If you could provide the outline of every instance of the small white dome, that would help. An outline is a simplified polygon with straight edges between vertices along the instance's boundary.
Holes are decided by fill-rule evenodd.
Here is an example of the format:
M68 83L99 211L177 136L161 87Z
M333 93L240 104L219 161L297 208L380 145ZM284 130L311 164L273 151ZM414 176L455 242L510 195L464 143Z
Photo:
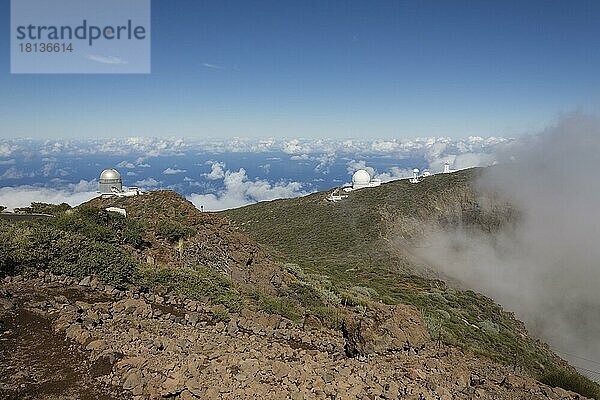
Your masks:
M419 169L416 168L414 169L413 170L414 173L419 173Z
M100 180L118 180L122 179L120 173L116 170L111 168L112 169L106 169L102 172L100 176Z
M364 169L360 169L353 174L352 181L354 185L367 185L371 182L371 177L369 173L365 170Z

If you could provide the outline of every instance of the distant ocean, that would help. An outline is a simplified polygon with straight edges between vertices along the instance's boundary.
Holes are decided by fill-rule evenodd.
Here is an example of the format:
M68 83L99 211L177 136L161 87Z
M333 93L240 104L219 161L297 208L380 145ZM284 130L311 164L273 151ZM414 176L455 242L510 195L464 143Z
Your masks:
M411 140L362 141L306 140L249 140L236 139L213 142L187 142L182 139L162 139L138 138L77 141L0 140L0 205L23 206L32 201L39 201L76 203L95 194L99 173L106 168L115 168L121 173L124 187L136 186L144 190L170 189L180 193L207 210L223 209L275 198L292 197L342 186L350 183L352 174L358 169L366 169L372 177L387 181L410 176L412 168L429 169L431 173L441 172L444 162L449 162L454 169L491 164L495 160L493 154L500 147L505 145L511 139L470 137L466 139L428 138Z

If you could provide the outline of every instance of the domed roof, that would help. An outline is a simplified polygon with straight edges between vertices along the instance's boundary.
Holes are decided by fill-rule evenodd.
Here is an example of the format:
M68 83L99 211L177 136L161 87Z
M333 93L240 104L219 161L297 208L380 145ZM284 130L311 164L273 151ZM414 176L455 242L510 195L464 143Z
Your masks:
M102 172L100 176L100 180L120 180L121 176L119 172L115 169L110 168L112 169L106 169Z
M370 175L366 170L362 169L356 171L353 175L352 180L353 184L358 185L367 185L370 183L371 179Z

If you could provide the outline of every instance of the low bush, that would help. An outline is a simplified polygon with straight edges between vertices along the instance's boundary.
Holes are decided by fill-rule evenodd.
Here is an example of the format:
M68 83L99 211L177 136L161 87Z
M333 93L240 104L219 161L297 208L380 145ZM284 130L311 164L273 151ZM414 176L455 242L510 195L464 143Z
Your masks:
M101 208L90 206L82 206L71 211L56 216L55 218L44 221L45 224L49 225L61 230L78 233L97 241L115 244L127 244L139 249L143 248L149 244L143 238L144 227L140 223L133 219L129 219L118 213L107 211Z
M57 215L63 213L72 207L66 203L62 203L57 205L53 204L38 202L32 202L29 207L20 208L16 208L15 212L19 213L30 214L42 214Z
M32 270L49 270L56 274L64 274L80 278L89 275L97 275L103 282L119 287L124 287L137 279L138 265L128 254L117 246L93 240L86 236L76 233L59 230L41 223L22 224L2 223L0 227L0 275L7 275L17 274Z
M157 223L156 228L156 232L157 236L167 240L172 243L174 243L181 239L184 239L192 236L196 234L196 231L192 228L175 221L166 220L162 220Z
M539 381L553 387L559 387L574 392L578 393L584 396L598 400L600 399L600 385L592 381L579 373L567 371L563 369L554 369L542 375L539 379Z
M255 301L259 309L260 309L270 314L275 314L280 315L295 322L299 322L302 318L303 313L293 301L288 298L284 297L273 296L268 294L257 291L249 292L249 297Z
M244 302L242 296L234 286L233 282L228 277L224 276L213 270L203 267L192 268L186 267L177 268L161 267L146 267L141 270L142 278L142 284L151 288L161 288L181 294L193 300L203 300L207 299L216 304L223 304L230 312L237 312L243 308Z

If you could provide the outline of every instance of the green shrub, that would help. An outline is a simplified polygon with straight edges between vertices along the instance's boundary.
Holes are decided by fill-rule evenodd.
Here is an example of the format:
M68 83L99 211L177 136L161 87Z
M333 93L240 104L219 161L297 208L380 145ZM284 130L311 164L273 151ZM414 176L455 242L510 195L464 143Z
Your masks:
M600 399L600 385L578 373L567 371L563 369L553 369L544 374L539 378L540 382L553 387L559 387L579 394L589 398Z
M367 287L361 286L354 286L347 290L348 291L357 295L362 296L368 298L375 298L378 296L378 292L375 289Z
M288 291L284 294L292 300L294 300L300 304L304 305L306 307L313 307L323 305L323 302L320 295L314 287L304 282L294 282L288 285Z
M198 300L208 299L215 304L223 304L230 312L236 312L243 308L243 298L234 286L232 281L227 277L220 274L213 270L202 267L193 268L185 267L178 268L160 267L147 267L142 269L142 282L145 286L153 288L162 288L182 294L191 299Z
M297 278L301 280L305 280L306 276L303 270L298 264L290 263L285 263L284 262L283 267L285 269Z
M180 239L184 239L192 236L196 234L196 232L193 228L185 226L178 222L166 220L162 220L157 223L156 228L156 232L157 236L167 240L172 243L176 242Z
M62 230L78 233L96 241L117 244L128 244L139 250L145 247L149 244L143 240L144 227L134 219L128 219L124 216L118 213L107 211L101 208L90 206L81 206L67 213L60 214L56 218L45 221L46 224Z
M341 318L338 309L334 307L324 306L317 306L309 310L314 316L318 317L325 326L334 329L341 329Z
M258 308L270 314L280 315L290 320L298 322L301 320L303 313L290 298L274 296L257 291L254 291L249 294L250 298L256 301Z
M15 212L19 213L32 214L42 214L57 215L63 213L71 208L71 206L65 203L62 203L58 205L46 203L36 202L32 202L30 206L31 207L17 208L16 207Z
M49 270L57 274L65 274L76 277L81 277L89 275L98 275L101 281L119 287L123 287L136 280L138 271L137 263L126 253L118 247L107 243L95 241L81 234L63 231L41 223L0 225L0 239L1 243L0 260L0 274L5 275L19 274L27 270Z
M336 306L341 304L341 300L339 296L332 290L326 288L320 287L316 287L315 289L321 300L323 303L331 305Z
M128 244L137 249L141 249L149 245L143 238L144 229L143 225L136 221L135 220L127 219L125 223L125 226L122 232L123 243Z
M489 334L498 334L500 330L498 324L493 322L489 320L484 320L478 324L484 331L485 332Z
M342 305L347 306L360 306L365 307L368 305L369 299L365 298L365 297L350 290L346 290L341 292L339 296Z

